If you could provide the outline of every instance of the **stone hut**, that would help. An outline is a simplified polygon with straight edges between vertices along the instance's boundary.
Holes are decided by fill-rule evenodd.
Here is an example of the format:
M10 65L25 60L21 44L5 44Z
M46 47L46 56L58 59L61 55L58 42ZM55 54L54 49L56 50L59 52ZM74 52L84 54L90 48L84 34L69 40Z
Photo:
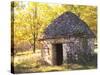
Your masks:
M43 34L43 36L40 40L43 45L43 47L42 52L41 50L43 60L47 62L52 65L61 65L65 63L71 63L86 62L89 58L89 54L90 56L93 52L94 46L94 38L95 38L94 34L90 29L87 24L76 15L74 13L70 12L66 12L64 13L52 21L50 25L48 25L48 26L45 30Z

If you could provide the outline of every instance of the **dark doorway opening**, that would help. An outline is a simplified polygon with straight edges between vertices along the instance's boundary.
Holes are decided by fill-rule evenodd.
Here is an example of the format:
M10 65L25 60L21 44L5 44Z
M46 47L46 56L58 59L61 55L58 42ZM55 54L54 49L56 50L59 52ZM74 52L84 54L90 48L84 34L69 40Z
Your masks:
M62 65L63 61L63 51L62 44L55 44L56 54L56 65Z

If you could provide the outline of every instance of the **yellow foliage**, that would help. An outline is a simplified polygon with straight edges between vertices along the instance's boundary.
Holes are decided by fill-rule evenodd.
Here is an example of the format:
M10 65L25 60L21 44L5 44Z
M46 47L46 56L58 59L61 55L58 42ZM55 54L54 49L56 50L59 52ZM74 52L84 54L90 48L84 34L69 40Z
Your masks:
M14 24L13 22L14 28L14 40L18 40L17 41L19 40L19 42L23 40L23 41L27 40L25 41L32 41L30 42L36 41L36 44L39 36L40 38L40 36L44 31L45 28L56 18L63 13L67 11L70 11L74 13L80 17L81 19L85 21L95 34L97 31L97 26L96 28L97 22L97 7L93 6L88 6L78 5L74 5L60 4L56 4L42 3L34 2L30 2L24 3L26 2L19 2L21 1L17 2L17 3L16 7L12 7L14 8L14 12L11 13L14 13ZM17 8L22 8L19 10L15 8ZM34 39L36 40L33 40Z

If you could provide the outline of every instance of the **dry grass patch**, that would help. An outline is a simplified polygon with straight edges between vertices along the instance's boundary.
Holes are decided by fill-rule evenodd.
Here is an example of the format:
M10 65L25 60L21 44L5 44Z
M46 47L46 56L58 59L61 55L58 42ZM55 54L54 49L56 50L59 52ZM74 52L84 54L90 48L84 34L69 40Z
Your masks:
M36 53L34 53L31 51L21 52L17 53L14 57L14 61L12 61L14 64L14 69L15 73L24 73L39 72L45 72L58 71L73 70L89 69L97 68L94 66L85 65L73 64L64 64L60 66L51 66L47 64L43 64L43 61L41 61L41 55L38 49Z

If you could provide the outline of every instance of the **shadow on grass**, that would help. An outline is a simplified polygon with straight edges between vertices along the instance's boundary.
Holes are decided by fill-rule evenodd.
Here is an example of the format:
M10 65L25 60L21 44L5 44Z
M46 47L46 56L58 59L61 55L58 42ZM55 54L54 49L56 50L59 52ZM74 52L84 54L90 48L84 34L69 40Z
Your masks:
M47 72L60 71L73 70L83 70L90 69L94 69L97 67L94 65L87 65L73 64L67 64L59 66L54 66L39 64L34 64L34 65L31 63L26 63L28 62L24 63L21 63L16 65L14 69L14 72L17 73L32 73L43 72Z
M15 64L14 64L13 68L14 66L14 73L19 73L17 74L22 73L30 73L45 72L49 72L58 71L62 71L71 70L69 71L74 70L81 70L96 69L97 67L97 55L93 55L95 56L91 57L91 60L87 62L83 63L83 62L77 64L73 63L68 64L64 64L60 66L51 66L47 63L37 58L38 59L35 59L25 60L19 63Z
M65 67L63 66L51 66L45 62L44 62L40 60L39 60L35 62L33 60L33 64L32 61L28 62L30 61L23 62L19 64L16 64L14 67L14 73L31 73L34 72L32 73L43 72L48 72L57 71L61 71L65 70Z

